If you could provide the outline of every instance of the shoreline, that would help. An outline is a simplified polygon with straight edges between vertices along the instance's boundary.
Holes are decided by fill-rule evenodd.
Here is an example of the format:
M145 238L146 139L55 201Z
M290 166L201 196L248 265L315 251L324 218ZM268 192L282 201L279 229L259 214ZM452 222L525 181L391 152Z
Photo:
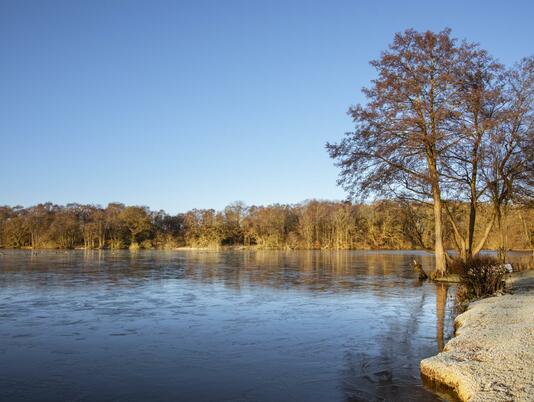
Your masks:
M209 247L179 246L166 248L164 247L154 247L148 248L140 247L139 250L156 251L170 251L193 250L199 250L203 251L207 250L214 251L237 250L250 250L273 251L374 251L378 252L383 251L393 252L402 251L425 252L432 256L435 252L431 249L417 248L367 248L363 247L349 248L316 248L296 247L292 248L288 247L266 247L255 245L222 245L218 247ZM39 247L33 248L29 246L17 247L5 247L0 244L0 250L15 250L38 251L70 251L75 250L98 251L112 251L129 250L129 247L111 248L110 247L98 248L72 247L73 248L55 247ZM507 253L519 253L523 254L532 253L532 249L509 249ZM481 253L496 253L497 249L482 249ZM450 253L455 250L447 250Z
M473 402L484 401L530 401L534 400L534 309L534 269L510 278L507 283L511 292L501 296L495 296L470 303L467 310L455 318L455 336L445 346L444 350L435 356L422 360L420 364L421 374L424 380L450 391L460 400Z

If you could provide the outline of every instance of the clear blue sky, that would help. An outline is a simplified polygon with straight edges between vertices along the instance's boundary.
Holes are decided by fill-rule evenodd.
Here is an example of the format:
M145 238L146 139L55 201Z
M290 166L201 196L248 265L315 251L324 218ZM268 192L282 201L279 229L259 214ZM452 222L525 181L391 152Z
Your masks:
M337 140L352 127L346 112L349 105L361 101L360 89L374 77L368 61L378 56L391 40L395 32L410 28L439 30L448 25L458 37L479 42L505 64L534 53L534 3L530 1L252 1L41 1L0 0L0 204L21 204L27 206L43 201L97 203L104 205L111 201L145 205L174 213L196 207L220 208L237 199L249 204L294 203L310 198L343 199L345 194L336 186L337 171L324 150L324 142Z

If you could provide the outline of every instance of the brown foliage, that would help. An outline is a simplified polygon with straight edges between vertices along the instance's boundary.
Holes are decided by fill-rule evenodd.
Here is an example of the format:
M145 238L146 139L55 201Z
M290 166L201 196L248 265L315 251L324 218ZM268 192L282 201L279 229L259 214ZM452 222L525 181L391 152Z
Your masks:
M495 258L487 256L476 256L465 261L461 259L455 259L451 267L452 271L458 273L460 277L463 297L468 299L479 298L492 295L499 291L503 290L505 286L505 280L506 271L502 264Z
M221 211L211 209L191 211L174 215L167 214L163 211L151 211L144 207L130 207L116 203L110 204L105 208L90 205L72 204L61 206L49 204L46 208L0 207L0 247L20 248L32 246L31 230L38 241L35 248L126 248L134 242L142 248L170 249L182 246L215 248L223 246L251 246L267 249L427 249L431 248L434 234L431 208L423 204L387 200L377 201L371 204L358 204L312 200L301 204L293 205L246 206L241 203L233 204ZM532 222L533 210L509 208L505 223L508 246L523 249L532 247ZM492 207L481 208L480 217L481 227L489 218ZM488 245L497 247L499 243L497 232L489 235ZM47 210L42 226L30 226L30 222L40 222L43 210ZM446 235L453 230L446 226ZM455 246L452 242L446 243L449 248ZM477 227L476 234L483 228Z

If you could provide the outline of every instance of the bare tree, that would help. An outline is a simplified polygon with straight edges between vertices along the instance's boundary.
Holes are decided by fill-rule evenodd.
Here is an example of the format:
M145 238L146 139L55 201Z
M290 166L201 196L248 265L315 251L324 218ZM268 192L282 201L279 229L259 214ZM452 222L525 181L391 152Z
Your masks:
M466 201L468 205L465 233L462 229L457 216L463 217L461 213L454 214L451 210L450 202L445 203L446 212L452 226L455 242L464 261L480 251L485 244L495 219L494 215L486 225L476 245L474 243L479 200L486 194L487 185L480 177L488 146L491 142L491 133L498 125L506 104L504 93L505 84L504 77L504 67L498 63L484 50L473 44L464 43L459 48L459 55L455 68L454 116L452 123L456 138L444 155L441 175L447 195L449 199Z
M510 70L506 77L506 107L500 114L499 121L492 131L488 146L486 161L483 171L483 175L490 197L496 219L499 236L498 256L503 262L506 258L506 251L505 228L503 222L505 215L505 207L511 201L524 204L531 204L534 196L533 185L534 163L533 159L534 117L534 56L524 59Z
M374 194L381 195L400 195L426 202L432 201L434 214L434 247L436 259L436 273L443 276L446 271L446 254L443 243L442 196L440 169L445 151L451 146L455 139L451 130L451 117L455 115L454 98L456 87L455 72L459 55L458 47L448 29L438 33L428 32L421 33L411 29L396 35L388 50L382 53L381 58L370 63L379 73L370 88L364 88L363 92L367 99L367 104L351 107L349 111L356 126L355 131L348 133L339 144L326 144L330 155L341 169L339 183L353 196Z

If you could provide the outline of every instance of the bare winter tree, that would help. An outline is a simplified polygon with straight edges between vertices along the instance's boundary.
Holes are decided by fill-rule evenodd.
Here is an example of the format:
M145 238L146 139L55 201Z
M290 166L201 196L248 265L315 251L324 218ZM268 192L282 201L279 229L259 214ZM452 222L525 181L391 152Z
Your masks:
M503 223L505 212L505 207L511 200L519 204L531 205L534 198L533 187L534 159L534 56L524 59L510 70L506 76L504 97L506 104L505 108L500 112L496 124L493 128L488 142L486 159L483 168L483 178L488 191L496 220L499 237L498 256L504 262L506 258L506 251L505 228Z
M495 219L495 214L487 223L478 241L474 245L476 224L479 201L487 193L487 184L481 178L481 172L491 139L491 134L501 121L506 104L504 93L505 83L504 67L498 63L484 50L480 49L478 45L463 43L458 50L459 57L456 61L455 71L454 118L452 122L456 138L443 157L441 176L448 200L455 200L444 203L449 220L453 229L454 239L461 257L464 261L479 252L485 244ZM452 206L459 201L465 201L468 206L466 212L464 205L453 213ZM462 229L460 220L465 221L465 230Z
M460 54L459 48L448 29L438 33L428 32L417 32L411 29L396 35L388 50L382 53L381 57L371 63L378 75L370 88L365 88L363 92L367 99L366 105L356 105L348 110L355 124L355 131L348 133L339 144L326 144L330 155L341 169L339 182L352 196L381 195L397 195L433 204L435 240L436 273L443 276L446 272L446 254L443 243L442 196L440 171L445 152L453 145L456 138L451 121L455 116L456 70Z
M366 104L352 107L349 111L356 126L339 144L326 144L330 155L341 169L339 183L353 196L392 196L432 204L434 214L434 244L437 274L444 275L448 256L444 251L442 210L446 213L453 231L453 239L461 257L465 260L479 253L486 243L496 221L501 234L500 249L504 250L503 208L513 197L523 194L522 199L531 199L532 173L533 99L533 58L525 59L512 70L507 70L477 44L455 41L447 29L438 33L409 30L396 35L388 50L370 64L377 70L378 77L363 92L367 99ZM491 216L480 230L477 219L480 201L490 205Z

